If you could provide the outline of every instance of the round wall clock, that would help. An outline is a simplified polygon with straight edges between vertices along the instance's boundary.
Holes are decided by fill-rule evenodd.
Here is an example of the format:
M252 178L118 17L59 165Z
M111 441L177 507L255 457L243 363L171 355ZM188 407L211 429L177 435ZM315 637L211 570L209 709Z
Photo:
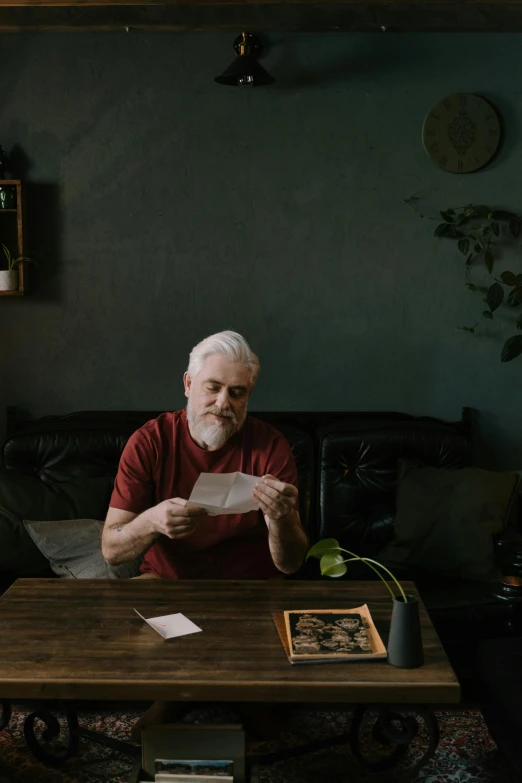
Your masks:
M431 109L424 121L422 133L423 144L427 153L437 165L444 170L455 173L469 173L482 167L495 155L500 139L500 120L494 108L484 99L474 94L458 93L447 97Z

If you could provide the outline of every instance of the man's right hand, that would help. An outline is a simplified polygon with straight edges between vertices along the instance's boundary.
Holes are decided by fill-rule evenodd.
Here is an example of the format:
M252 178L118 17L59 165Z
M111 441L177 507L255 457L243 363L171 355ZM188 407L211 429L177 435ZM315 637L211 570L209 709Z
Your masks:
M163 501L149 510L148 515L154 531L164 535L171 539L176 539L183 538L193 533L203 518L207 516L207 512L200 507L187 505L187 500L180 498L174 498Z

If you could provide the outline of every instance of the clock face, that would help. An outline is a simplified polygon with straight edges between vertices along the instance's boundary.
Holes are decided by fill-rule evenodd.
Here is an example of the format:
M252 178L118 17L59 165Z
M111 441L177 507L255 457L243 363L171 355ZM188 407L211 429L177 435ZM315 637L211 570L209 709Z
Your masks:
M497 113L489 103L480 97L473 94L460 93L449 96L432 108L425 119L422 132L423 145L427 153L437 165L444 170L455 173L469 173L482 167L492 158L496 151L500 140L500 122Z

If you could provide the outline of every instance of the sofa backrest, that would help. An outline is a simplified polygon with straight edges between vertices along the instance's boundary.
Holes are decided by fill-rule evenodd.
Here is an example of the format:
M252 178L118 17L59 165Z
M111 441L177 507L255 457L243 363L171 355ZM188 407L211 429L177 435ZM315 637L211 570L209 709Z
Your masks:
M144 412L82 412L61 416L51 416L29 422L20 422L3 444L2 459L4 468L38 478L47 485L82 478L115 477L119 460L124 447L131 433L162 412ZM312 438L283 414L257 414L262 418L275 426L287 438L296 462L298 473L300 513L305 529L309 531L314 467Z
M468 420L454 423L390 412L319 413L315 412L261 412L251 414L269 422L285 435L291 447L298 469L301 519L312 543L323 537L337 537L346 548L369 555L376 553L392 537L398 465L401 458L416 460L439 467L458 468L471 463L471 426ZM152 411L138 412L82 412L61 416L51 416L31 421L18 421L15 427L11 408L11 432L1 448L4 468L38 478L48 485L77 478L115 477L121 452L132 432L160 413Z

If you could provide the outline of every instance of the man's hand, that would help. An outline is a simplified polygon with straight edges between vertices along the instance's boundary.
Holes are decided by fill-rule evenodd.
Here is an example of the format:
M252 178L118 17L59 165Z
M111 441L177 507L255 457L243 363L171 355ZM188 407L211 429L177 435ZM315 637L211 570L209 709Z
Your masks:
M268 540L272 559L276 567L284 573L294 573L302 564L308 545L307 538L301 526L298 512L295 506L299 492L294 485L282 482L269 474L262 477L259 483L255 485L253 496L260 506L268 529Z
M298 494L296 487L291 484L285 483L268 474L262 477L262 480L255 486L254 493L254 499L258 502L266 520L281 520L286 518L294 511Z
M193 533L203 518L207 516L207 512L203 509L199 507L187 505L187 500L180 498L174 498L163 501L149 511L148 514L154 531L164 535L171 539L176 539L183 538Z

